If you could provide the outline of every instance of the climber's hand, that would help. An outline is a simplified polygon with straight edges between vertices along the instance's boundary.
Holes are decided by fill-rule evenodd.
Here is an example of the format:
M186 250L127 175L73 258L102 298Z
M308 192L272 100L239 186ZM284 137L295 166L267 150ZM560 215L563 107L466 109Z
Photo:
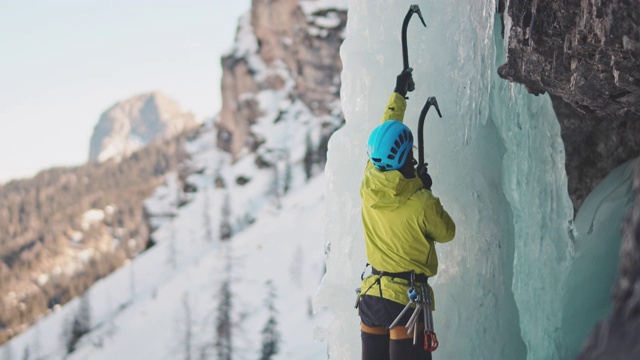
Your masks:
M416 169L418 177L420 178L423 184L423 188L429 190L430 192L432 184L432 180L429 174L428 173L427 167L428 163L424 163L417 166L417 169Z
M415 90L415 84L412 77L412 68L407 68L400 73L397 77L396 84L394 91L395 92L405 97L407 93Z

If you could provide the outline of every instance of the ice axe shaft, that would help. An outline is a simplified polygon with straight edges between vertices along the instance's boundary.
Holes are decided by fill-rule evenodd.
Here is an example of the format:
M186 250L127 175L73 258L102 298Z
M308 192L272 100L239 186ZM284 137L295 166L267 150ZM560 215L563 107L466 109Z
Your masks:
M403 69L408 69L409 67L408 53L407 40L407 30L409 22L411 18L414 13L418 14L419 17L423 24L426 28L426 24L420 10L419 6L416 4L410 6L410 8L404 19L402 27L402 40L403 62Z
M437 102L436 97L433 96L428 98L420 114L418 126L418 132L419 162L419 166L425 164L424 153L424 147L423 134L424 122L429 109L432 106L434 106L440 118L442 118L442 116Z

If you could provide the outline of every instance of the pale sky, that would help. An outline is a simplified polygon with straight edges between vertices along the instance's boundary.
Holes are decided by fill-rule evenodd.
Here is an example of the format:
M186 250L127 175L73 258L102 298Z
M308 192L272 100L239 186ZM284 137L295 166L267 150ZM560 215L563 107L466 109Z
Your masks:
M115 103L140 93L156 90L163 92L200 117L209 118L220 110L220 58L232 45L239 16L249 10L251 0L31 0L0 0L0 183L15 178L34 176L40 170L54 166L80 165L88 159L90 137L100 115Z

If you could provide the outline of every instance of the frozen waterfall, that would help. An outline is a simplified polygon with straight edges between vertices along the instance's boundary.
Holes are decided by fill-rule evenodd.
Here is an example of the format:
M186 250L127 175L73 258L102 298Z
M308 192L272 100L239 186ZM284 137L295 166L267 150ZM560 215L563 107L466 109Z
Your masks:
M346 39L341 50L343 65L341 99L347 124L331 138L326 171L325 216L327 247L327 272L315 298L315 308L327 307L334 319L321 335L328 341L330 358L355 359L360 357L359 319L354 308L355 294L366 261L360 212L359 186L366 160L365 142L370 131L378 124L397 75L402 69L401 23L411 3L418 3L428 27L424 28L416 16L410 21L408 35L409 63L414 69L415 91L410 93L405 122L416 132L418 115L428 96L436 96L444 117L440 120L432 109L425 124L426 159L434 181L433 189L458 226L454 242L438 245L439 273L432 281L436 297L435 327L441 344L434 356L440 359L565 359L574 357L593 324L608 312L610 287L615 277L620 239L620 222L630 196L630 178L627 164L615 171L590 194L574 221L564 165L564 149L557 120L549 96L532 96L522 87L500 79L495 69L505 61L501 19L496 13L496 1L466 1L350 0Z

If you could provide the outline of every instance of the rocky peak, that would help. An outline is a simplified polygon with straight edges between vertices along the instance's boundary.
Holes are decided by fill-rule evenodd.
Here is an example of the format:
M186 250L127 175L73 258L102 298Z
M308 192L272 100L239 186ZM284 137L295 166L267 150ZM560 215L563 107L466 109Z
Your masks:
M177 102L157 91L134 96L126 100L118 102L102 114L91 138L89 157L91 161L103 161L113 158L119 160L159 138L170 138L185 130L196 126L197 122L193 114L183 111Z
M244 150L252 151L261 142L250 130L268 111L267 107L277 105L261 103L261 94L270 91L283 93L283 99L299 99L317 116L331 114L336 108L335 104L339 97L340 74L342 66L338 50L344 39L344 29L346 25L346 1L312 0L253 0L251 10L240 19L234 46L229 53L222 58L222 107L219 120L218 145L236 158Z

